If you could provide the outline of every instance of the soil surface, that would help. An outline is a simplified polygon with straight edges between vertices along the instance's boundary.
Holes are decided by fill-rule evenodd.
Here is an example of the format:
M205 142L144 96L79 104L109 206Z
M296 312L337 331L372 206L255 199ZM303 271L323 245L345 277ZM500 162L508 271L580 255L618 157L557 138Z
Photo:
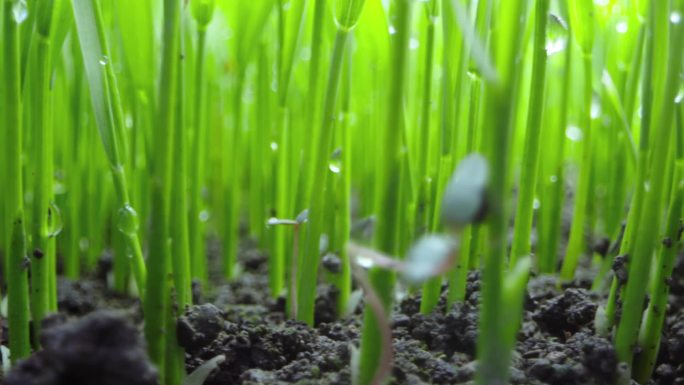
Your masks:
M284 298L272 299L268 293L266 256L246 241L239 254L244 271L236 280L195 295L202 303L188 309L177 323L178 340L186 350L186 365L189 372L218 355L224 355L226 359L206 381L205 385L308 384L351 385L352 372L350 363L359 343L362 305L350 316L337 320L334 315L336 291L326 284L319 285L314 328L286 319ZM18 365L5 379L7 385L60 384L155 385L155 370L146 359L141 334L141 316L138 301L109 293L100 277L76 282L60 280L60 314L48 319L42 339L44 349ZM603 298L589 291L591 272L586 271L560 290L556 278L549 276L532 277L528 286L524 315L511 368L511 384L571 385L614 384L623 374L611 342L595 334L593 322L597 307ZM472 382L477 363L475 359L480 281L478 271L469 275L465 302L446 308L444 294L436 311L427 315L419 314L420 294L408 295L396 304L391 320L395 353L391 384L467 384ZM651 385L684 384L684 257L679 256L673 280L659 358ZM116 313L102 309L119 309Z

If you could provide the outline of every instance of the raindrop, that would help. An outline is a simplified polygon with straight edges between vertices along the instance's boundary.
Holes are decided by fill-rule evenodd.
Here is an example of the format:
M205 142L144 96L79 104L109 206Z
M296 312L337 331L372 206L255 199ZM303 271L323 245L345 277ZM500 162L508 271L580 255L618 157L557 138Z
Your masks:
M79 249L83 252L87 251L89 248L89 239L84 237L79 239Z
M139 224L138 215L136 211L129 204L125 204L122 208L119 209L118 214L117 226L120 231L126 235L131 236L135 236L139 228Z
M392 35L396 34L397 31L396 30L394 27L395 26L390 25L389 28L389 34Z
M27 4L25 0L16 0L12 6L12 12L14 19L17 24L21 24L27 19L28 15L28 8Z
M538 210L540 207L540 202L538 198L534 198L533 203L533 208L534 210Z
M131 128L133 127L134 121L133 117L130 113L125 115L125 127L130 129Z
M103 55L99 60L99 64L103 66L107 65L109 62L109 58L107 56Z
M274 150L274 152L278 150L278 144L275 142L271 142L270 147L273 152Z
M420 44L418 39L414 38L411 38L409 42L409 47L411 50L415 50L419 48Z
M553 14L549 14L549 20L547 32L545 49L548 57L564 50L567 46L568 30L567 24L560 16Z
M341 169L341 163L339 159L334 159L330 161L329 166L329 170L334 173L336 174L340 173Z
M609 4L609 0L594 0L594 4L598 6L607 6Z
M682 18L680 13L676 11L670 14L670 22L674 24L678 24L680 23Z
M550 178L550 182L553 183L557 183L558 181L558 176L554 175L553 174Z
M357 263L362 267L368 269L374 266L374 263L372 259L367 257L362 256L358 256L356 259Z
M621 34L625 34L628 30L628 23L625 21L621 21L616 24L616 31Z
M67 190L65 185L63 183L57 182L56 182L53 187L53 191L55 195L61 195L65 193L66 193Z
M573 125L569 125L566 129L565 133L567 138L571 140L572 141L577 142L581 140L582 138L582 130L578 127Z
M596 96L592 99L590 115L592 119L596 119L600 117L602 111L600 102Z
M60 234L63 229L63 222L60 209L54 202L50 202L48 209L48 219L47 223L48 227L48 237L52 238Z
M329 165L329 170L334 173L336 174L340 173L342 166L341 161L341 157L342 149L340 148L336 148L331 155L331 157Z
M210 216L210 214L208 210L202 210L199 214L199 220L202 222L206 222L209 220Z

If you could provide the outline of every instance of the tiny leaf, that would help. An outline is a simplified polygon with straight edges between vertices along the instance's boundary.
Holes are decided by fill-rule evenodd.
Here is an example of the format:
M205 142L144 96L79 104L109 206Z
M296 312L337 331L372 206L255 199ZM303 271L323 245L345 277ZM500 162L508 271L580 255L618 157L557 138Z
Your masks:
M461 226L481 220L483 212L486 207L485 198L485 194L489 178L489 173L487 160L479 154L471 154L466 157L460 162L452 176L445 190L443 199L441 212L444 223L450 226Z
M183 385L203 385L203 384L212 372L216 370L219 366L219 365L225 361L225 355L219 355L205 362L200 366L195 369L191 374L187 376L183 382Z
M440 273L446 265L448 265L451 257L456 247L456 241L452 238L441 235L427 235L420 238L410 249L403 270L403 278L408 282L412 284L418 284Z

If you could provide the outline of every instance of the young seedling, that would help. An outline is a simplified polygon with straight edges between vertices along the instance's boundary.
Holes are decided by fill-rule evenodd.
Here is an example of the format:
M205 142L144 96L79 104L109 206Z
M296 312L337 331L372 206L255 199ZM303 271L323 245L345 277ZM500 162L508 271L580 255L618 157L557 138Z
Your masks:
M292 255L290 263L290 271L288 295L289 300L288 305L290 318L295 319L297 314L297 283L299 260L299 245L301 241L301 232L300 227L308 221L308 208L299 214L294 220L287 219L271 218L267 221L267 226L293 226L293 234Z

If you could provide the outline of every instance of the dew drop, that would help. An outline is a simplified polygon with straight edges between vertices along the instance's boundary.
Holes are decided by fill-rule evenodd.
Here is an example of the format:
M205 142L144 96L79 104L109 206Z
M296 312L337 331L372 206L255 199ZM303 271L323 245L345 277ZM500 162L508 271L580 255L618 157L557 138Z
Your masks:
M125 119L125 127L130 129L131 128L133 127L134 121L133 116L130 114L126 114Z
M418 39L414 38L411 38L409 42L409 47L411 50L415 50L419 48L420 44Z
M621 34L625 34L628 30L628 25L626 21L621 21L616 24L616 31Z
M676 11L670 14L670 22L674 24L679 24L681 21L682 17L680 13Z
M25 0L16 0L12 6L12 11L13 17L16 23L19 24L23 23L27 19L28 15L28 8L27 4Z
M539 199L535 198L534 197L533 204L533 208L534 210L538 210L540 207L540 203Z
M578 127L573 125L569 125L566 129L566 137L572 141L577 142L581 140L582 138L582 130Z
M397 31L396 30L394 26L390 25L389 28L389 34L392 35L396 34Z
M339 159L333 159L329 164L329 170L334 173L336 174L340 173L341 169L341 163Z
M564 50L567 47L568 31L567 23L558 15L551 13L549 16L549 20L547 32L545 48L548 56L551 56Z
M84 237L79 239L79 249L83 252L87 251L89 248L89 239Z
M356 260L358 264L359 265L364 268L368 269L374 266L374 263L372 259L367 257L362 256L358 256Z
M63 183L57 182L56 182L53 187L53 193L56 195L61 195L67 192L67 188L66 187Z
M99 60L99 64L103 66L107 65L109 62L109 58L107 56L103 55Z
M558 181L558 176L554 175L553 174L550 178L550 182L553 183L557 183Z
M278 150L278 144L275 142L271 142L270 145L271 150L275 152L276 151Z
M208 210L202 210L199 214L199 220L202 222L206 222L209 220L210 216L210 214Z
M139 228L139 224L138 215L136 211L129 204L125 204L122 208L119 209L118 214L117 226L119 230L126 235L131 236L135 236Z
M52 238L60 234L63 228L63 222L60 209L54 202L50 202L48 209L48 223L47 221L48 229L48 237Z
M592 99L590 114L592 119L596 119L600 117L602 111L600 101L596 97Z

